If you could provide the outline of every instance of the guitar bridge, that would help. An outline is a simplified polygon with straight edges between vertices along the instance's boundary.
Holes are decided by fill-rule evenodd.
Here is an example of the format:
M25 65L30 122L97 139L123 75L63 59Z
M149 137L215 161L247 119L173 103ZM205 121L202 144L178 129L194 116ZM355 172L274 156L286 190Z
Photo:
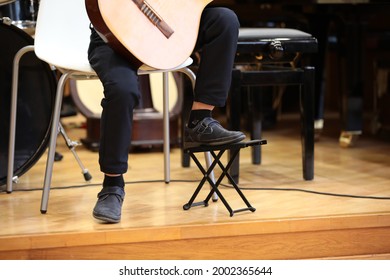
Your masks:
M149 19L149 21L159 29L165 37L169 39L170 37L174 32L172 28L163 20L161 16L159 16L157 12L153 9L147 1L141 0L133 0L133 1L144 15Z

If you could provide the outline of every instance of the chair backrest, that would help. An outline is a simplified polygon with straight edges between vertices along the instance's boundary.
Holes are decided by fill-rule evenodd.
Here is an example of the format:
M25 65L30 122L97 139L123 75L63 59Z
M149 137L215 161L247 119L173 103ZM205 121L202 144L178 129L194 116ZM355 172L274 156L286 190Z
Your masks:
M83 72L87 72L94 73L88 62L87 53L90 35L90 31L89 27L90 21L87 14L85 6L85 0L40 0L35 35L35 54L42 60L61 69L68 69Z

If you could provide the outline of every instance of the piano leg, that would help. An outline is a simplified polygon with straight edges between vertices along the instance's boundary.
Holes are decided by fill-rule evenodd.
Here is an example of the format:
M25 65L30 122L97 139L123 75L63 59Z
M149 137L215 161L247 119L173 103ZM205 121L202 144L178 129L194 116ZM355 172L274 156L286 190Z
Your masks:
M346 77L346 92L343 96L342 101L342 129L339 140L340 147L350 147L355 145L358 138L362 133L363 127L363 100L364 82L363 71L364 67L363 62L364 61L363 56L364 52L363 47L363 39L364 23L357 19L353 18L347 22L345 27L346 35L346 44L345 48L346 58L346 67L345 71Z

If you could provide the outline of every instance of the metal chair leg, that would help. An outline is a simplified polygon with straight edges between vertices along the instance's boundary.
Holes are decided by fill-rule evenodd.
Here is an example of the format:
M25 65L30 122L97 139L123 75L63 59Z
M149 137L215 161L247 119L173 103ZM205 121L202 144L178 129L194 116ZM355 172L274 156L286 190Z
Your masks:
M30 51L34 51L34 45L24 47L17 52L14 58L13 67L12 90L11 102L10 115L10 124L9 139L8 158L8 162L7 185L7 190L6 188L7 193L11 193L13 189L12 185L14 180L18 178L13 176L14 170L15 141L16 122L17 104L18 86L19 72L19 62L23 55Z
M41 206L41 213L46 213L50 188L52 174L54 161L56 143L58 132L61 132L69 147L82 170L85 180L89 180L92 178L87 169L83 165L74 150L74 145L67 136L60 123L60 113L64 86L65 82L73 72L69 72L62 75L57 86L56 97L50 137L49 148L49 152L47 160L43 191ZM19 50L14 57L11 100L10 117L10 127L9 138L8 159L7 184L7 193L11 193L13 189L13 181L18 179L13 175L14 171L15 141L16 127L17 105L19 74L19 63L23 55L34 50L34 46L32 44L31 46L27 46Z
M47 159L43 190L41 204L41 213L45 214L47 211L48 202L50 189L53 170L54 159L56 146L56 143L59 130L59 126L61 106L63 95L63 91L65 83L72 73L73 72L67 72L62 75L58 82L55 101L54 110L51 129L49 146Z
M163 135L164 139L163 143L164 157L164 179L167 184L170 182L170 147L169 114L169 73L167 72L163 72L163 123L164 129Z

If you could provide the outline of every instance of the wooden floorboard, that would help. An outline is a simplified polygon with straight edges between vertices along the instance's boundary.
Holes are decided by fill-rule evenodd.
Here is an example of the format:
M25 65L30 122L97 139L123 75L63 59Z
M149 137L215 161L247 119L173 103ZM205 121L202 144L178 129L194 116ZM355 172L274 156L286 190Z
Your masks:
M102 224L93 219L91 214L102 179L97 162L98 155L81 146L76 149L82 161L93 177L91 181L86 183L76 162L60 137L57 150L64 155L64 160L55 163L47 214L40 214L40 207L46 154L25 174L21 175L11 194L0 192L0 259L313 259L390 259L390 141L364 134L354 148L339 148L337 134L332 127L328 127L315 147L315 179L306 182L302 179L299 119L286 117L281 119L275 129L263 132L263 136L269 143L263 147L262 165L252 165L250 157L250 148L242 150L240 161L240 187L256 211L236 213L232 218L220 200L210 203L208 207L198 206L185 211L182 207L189 199L202 176L194 163L188 168L182 168L179 148L173 148L171 155L171 182L167 185L163 180L163 154L160 149L146 150L130 153L129 172L124 176L127 183L121 224ZM225 180L220 189L233 209L243 207L243 202ZM65 126L71 138L76 139L84 136L85 130L80 127L81 118L66 118ZM202 200L210 190L206 186L197 200Z

